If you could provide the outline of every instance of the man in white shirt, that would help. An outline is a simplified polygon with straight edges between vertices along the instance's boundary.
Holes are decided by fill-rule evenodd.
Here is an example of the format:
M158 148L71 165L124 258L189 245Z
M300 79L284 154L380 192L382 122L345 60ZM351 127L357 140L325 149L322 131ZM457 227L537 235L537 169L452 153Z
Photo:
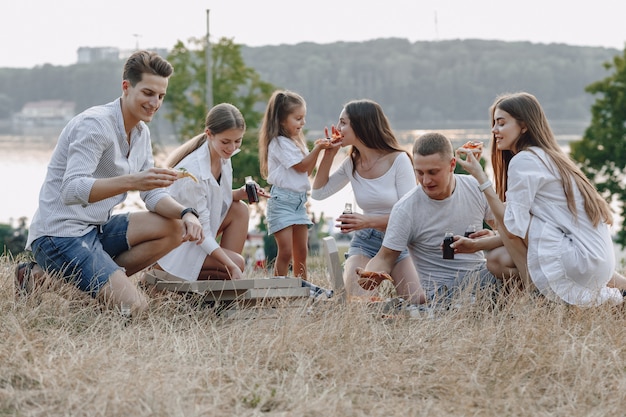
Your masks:
M135 314L146 309L147 303L143 293L127 278L153 263L184 241L203 241L203 232L194 208L186 208L170 197L164 188L176 181L179 175L174 170L154 167L149 130L147 124L162 104L173 68L166 60L151 52L138 51L127 60L124 66L121 97L111 103L93 107L74 117L63 130L53 153L39 198L39 206L30 227L27 249L32 250L36 262L17 265L15 280L18 292L26 293L45 271L54 276L62 276L85 292L107 304ZM127 191L138 190L149 211L111 215L113 208L126 199Z
M471 176L455 174L456 160L450 140L440 133L427 133L416 139L413 149L413 164L419 185L397 202L391 212L382 247L362 271L389 272L400 254L407 246L428 299L443 291L447 293L460 290L468 284L484 286L497 283L494 277L487 268L483 251L503 246L500 237L488 231L480 231L470 235L473 239L462 237L469 225L482 225L484 221L491 225L494 217L477 181ZM443 259L442 244L446 232L452 232L456 242L452 245L455 250L454 259Z

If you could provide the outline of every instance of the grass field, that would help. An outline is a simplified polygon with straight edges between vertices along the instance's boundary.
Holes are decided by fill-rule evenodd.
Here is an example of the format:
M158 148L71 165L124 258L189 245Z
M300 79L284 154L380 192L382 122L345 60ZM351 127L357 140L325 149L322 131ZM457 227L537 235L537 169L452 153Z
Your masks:
M0 260L0 416L482 416L616 416L626 414L626 314L622 307L574 308L545 302L542 298L522 294L493 302L485 298L460 308L410 318L402 316L382 317L376 310L361 303L342 305L329 301L303 306L278 306L269 313L246 318L223 318L211 309L172 293L153 298L148 316L127 321L114 311L102 311L97 303L64 286L16 301L13 296L12 271L15 263L5 255ZM313 282L327 286L324 267L320 260L313 260L310 269Z

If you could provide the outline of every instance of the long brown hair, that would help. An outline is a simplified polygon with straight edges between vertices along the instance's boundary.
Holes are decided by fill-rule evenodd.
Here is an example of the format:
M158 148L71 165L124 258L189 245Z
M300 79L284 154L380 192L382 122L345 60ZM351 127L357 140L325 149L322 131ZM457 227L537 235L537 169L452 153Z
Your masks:
M305 155L306 145L304 135L301 130L299 138L291 138L281 125L293 111L300 107L306 107L305 100L298 94L294 92L286 90L278 90L273 93L268 102L259 133L259 155L261 176L266 180L268 175L268 150L270 142L278 136L283 136L292 139Z
M410 153L404 150L400 145L381 106L374 101L368 99L352 100L344 105L344 110L349 119L350 125L356 137L360 139L364 144L368 148L383 150L389 153L396 152L405 152L412 161L412 157ZM353 145L349 153L353 163L353 173L361 156L357 148Z
M213 134L217 134L235 128L246 130L245 120L239 109L233 105L228 103L222 103L213 107L208 113L205 120L205 130L209 130ZM174 167L187 156L201 146L206 143L207 137L206 133L202 133L192 138L174 150L166 160L167 167Z
M569 210L576 219L578 214L575 205L572 180L584 198L584 205L585 211L595 227L601 222L612 224L612 213L609 205L602 197L581 170L562 149L557 142L551 129L545 114L538 100L532 94L522 92L518 93L501 95L495 101L490 109L492 128L495 124L495 110L499 109L506 112L527 130L514 142L512 150L498 151L492 132L491 157L496 185L496 190L501 200L505 202L505 196L507 189L508 171L509 163L515 154L532 146L538 147L545 151L555 164L560 175Z

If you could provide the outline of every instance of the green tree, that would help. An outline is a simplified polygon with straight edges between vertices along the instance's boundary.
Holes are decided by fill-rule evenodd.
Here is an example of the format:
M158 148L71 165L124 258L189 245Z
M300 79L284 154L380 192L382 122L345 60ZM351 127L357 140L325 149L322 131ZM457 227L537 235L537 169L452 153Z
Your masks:
M9 224L0 224L0 247L1 249L0 254L9 254L14 257L24 252L25 250L25 245L27 240L28 230L26 226L26 217L19 218L17 228Z
M579 141L571 143L571 154L574 159L579 162L583 170L605 198L618 206L622 219L621 227L618 232L617 241L622 247L626 246L626 209L624 203L626 199L626 185L624 171L626 164L626 48L622 55L615 56L611 62L607 62L603 65L607 71L614 71L609 76L586 87L586 91L597 97L591 108L592 116L591 124L585 131L583 138Z
M245 176L252 175L262 186L266 185L260 178L259 171L257 129L261 121L266 102L276 87L269 83L263 81L255 70L246 66L241 53L241 45L237 44L231 39L221 38L217 44L211 44L212 62L212 93L213 103L229 102L239 108L246 121L247 129L241 153L234 157L232 161L234 174L233 186L243 185ZM204 130L204 121L208 110L205 99L206 95L206 41L201 39L191 39L190 43L196 46L194 50L179 40L167 58L175 68L175 76L171 78L168 88L167 100L168 110L166 116L173 124L180 141L184 141Z

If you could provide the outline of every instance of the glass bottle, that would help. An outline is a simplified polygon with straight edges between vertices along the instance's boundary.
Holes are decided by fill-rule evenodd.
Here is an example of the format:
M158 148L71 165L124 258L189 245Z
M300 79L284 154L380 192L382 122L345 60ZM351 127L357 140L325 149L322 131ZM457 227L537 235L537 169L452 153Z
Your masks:
M249 203L252 204L258 202L259 198L257 193L256 184L252 178L252 176L246 176L245 179L245 189L247 194L248 200Z
M443 259L454 259L454 249L450 246L454 241L452 232L449 231L445 233L445 234L443 242Z

